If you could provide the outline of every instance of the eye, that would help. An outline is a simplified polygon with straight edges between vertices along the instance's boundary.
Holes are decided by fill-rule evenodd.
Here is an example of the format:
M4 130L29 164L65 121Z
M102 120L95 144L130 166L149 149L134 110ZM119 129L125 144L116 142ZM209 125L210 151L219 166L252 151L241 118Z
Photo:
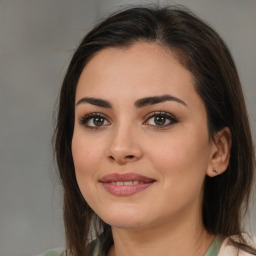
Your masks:
M175 123L177 123L177 119L170 114L166 112L158 111L160 112L156 112L150 113L147 117L146 122L143 123L149 125L151 126L153 126L156 128L164 128L174 124Z
M110 125L110 123L104 115L97 113L90 113L92 114L87 115L80 120L80 124L84 125L86 128L93 129L101 128L101 127Z

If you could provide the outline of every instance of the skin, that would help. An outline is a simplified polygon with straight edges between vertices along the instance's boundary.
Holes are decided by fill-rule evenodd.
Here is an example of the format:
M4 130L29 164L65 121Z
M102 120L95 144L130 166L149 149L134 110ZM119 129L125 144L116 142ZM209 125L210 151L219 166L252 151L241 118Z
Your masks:
M85 67L78 82L76 94L75 120L72 144L72 151L78 185L86 201L101 219L112 226L113 237L115 245L109 251L108 255L124 256L129 255L171 255L204 255L214 236L207 233L202 224L201 215L201 208L203 192L203 183L206 175L214 177L213 167L217 168L220 174L226 170L229 160L230 140L230 133L227 127L220 131L214 142L210 140L207 127L207 117L204 103L195 90L193 75L180 64L178 60L172 52L155 43L138 42L128 48L107 48L97 53ZM130 196L115 196L106 191L99 181L103 176L113 173L134 173L149 177L155 180L154 184L148 188ZM171 95L185 103L170 100L155 104L142 107L134 106L137 100L146 97L158 96ZM111 104L111 108L102 107L80 100L85 97L89 97L106 100ZM159 117L159 111L170 114L172 118L166 117L164 125L157 125L154 118L147 115L156 112ZM103 123L96 127L93 116L87 123L80 123L90 113L100 113L103 117Z

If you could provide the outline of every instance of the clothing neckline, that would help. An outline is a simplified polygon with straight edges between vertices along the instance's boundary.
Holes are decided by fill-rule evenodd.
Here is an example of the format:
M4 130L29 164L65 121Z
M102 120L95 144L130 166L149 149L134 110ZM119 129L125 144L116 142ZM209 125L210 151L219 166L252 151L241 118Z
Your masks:
M203 256L217 256L219 252L221 245L221 241L219 237L217 235L214 240L212 242L205 255Z
M113 244L113 239L111 230L109 229L102 233L99 238L93 241L89 244L89 250L90 254L88 255L99 256L106 256L110 248ZM214 240L213 240L204 256L217 256L219 252L222 243L222 239L218 236L216 236Z

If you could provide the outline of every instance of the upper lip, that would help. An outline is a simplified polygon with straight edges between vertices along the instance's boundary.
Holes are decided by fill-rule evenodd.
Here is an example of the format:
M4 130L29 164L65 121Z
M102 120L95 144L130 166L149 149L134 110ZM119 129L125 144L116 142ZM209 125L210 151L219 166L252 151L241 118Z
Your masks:
M153 179L148 177L133 173L126 173L122 174L118 173L114 173L103 176L100 180L100 182L106 183L122 181L122 182L129 181L138 181L146 183L147 182L151 182L156 181Z

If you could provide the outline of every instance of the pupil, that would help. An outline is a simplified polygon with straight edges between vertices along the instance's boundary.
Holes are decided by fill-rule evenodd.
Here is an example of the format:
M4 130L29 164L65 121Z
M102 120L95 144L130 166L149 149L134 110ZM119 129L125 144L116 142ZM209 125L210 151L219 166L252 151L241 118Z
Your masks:
M95 117L93 120L94 125L99 126L103 125L104 121L104 118L100 117Z
M164 125L166 120L166 118L161 116L156 116L154 120L155 122L155 124L160 125Z

